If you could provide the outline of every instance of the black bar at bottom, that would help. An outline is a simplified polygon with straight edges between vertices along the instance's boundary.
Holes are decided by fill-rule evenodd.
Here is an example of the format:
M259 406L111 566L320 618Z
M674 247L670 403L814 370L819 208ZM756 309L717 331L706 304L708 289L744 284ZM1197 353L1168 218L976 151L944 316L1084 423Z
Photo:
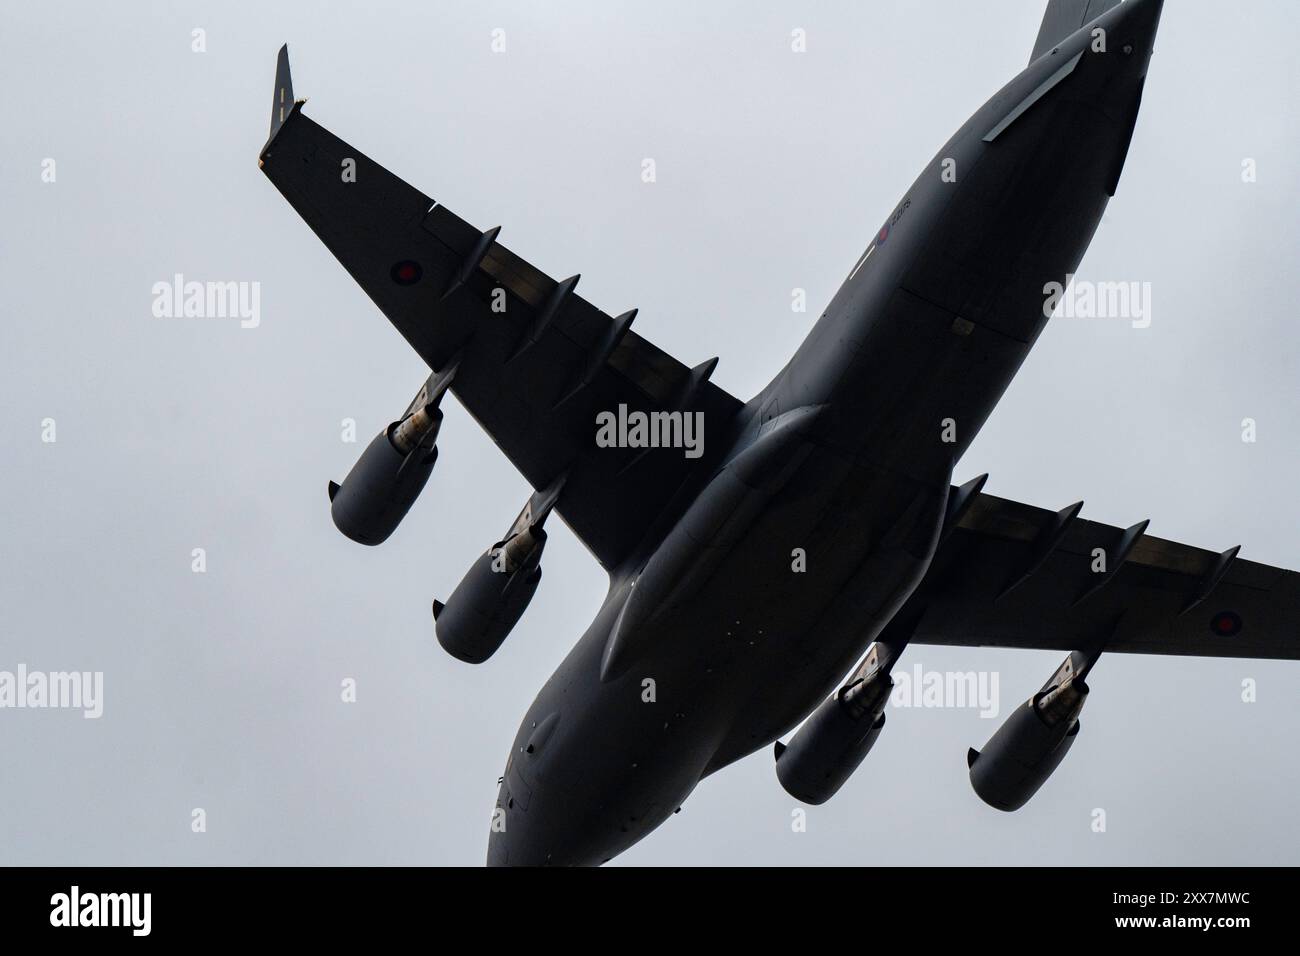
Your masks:
M794 930L802 948L815 941L841 942L877 928L918 944L949 938L998 944L1098 937L1183 940L1193 936L1230 943L1256 931L1291 934L1296 925L1293 869L1010 868L928 869L639 869L611 867L581 871L384 868L12 868L0 871L0 919L6 941L68 937L81 944L144 939L206 943L285 940L297 943L419 939L451 945L462 929L473 934L458 945L492 945L494 940L563 938L630 942L650 936L661 950L691 947L700 937L722 933L731 945L751 936L766 942L771 932Z

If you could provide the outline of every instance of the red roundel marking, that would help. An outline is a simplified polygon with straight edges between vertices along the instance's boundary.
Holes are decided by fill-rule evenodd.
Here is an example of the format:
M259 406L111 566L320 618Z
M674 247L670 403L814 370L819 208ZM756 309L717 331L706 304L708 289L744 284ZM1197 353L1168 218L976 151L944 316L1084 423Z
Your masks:
M419 281L422 276L422 269L419 264L413 261L407 260L396 263L391 270L391 277L396 284L403 285L412 285Z
M1230 611L1221 611L1211 619L1211 630L1217 635L1223 637L1231 637L1240 633L1243 623L1239 615Z

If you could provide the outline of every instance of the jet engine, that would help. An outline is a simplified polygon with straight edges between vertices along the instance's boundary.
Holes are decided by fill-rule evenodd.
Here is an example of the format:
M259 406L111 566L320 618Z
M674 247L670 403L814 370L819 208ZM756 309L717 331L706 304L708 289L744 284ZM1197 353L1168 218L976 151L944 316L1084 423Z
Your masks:
M433 601L436 637L443 648L455 658L473 664L483 663L495 653L521 617L536 591L541 579L540 561L547 537L542 525L558 494L558 487L552 494L533 495L503 540L495 544L473 564L446 602Z
M1084 677L1088 664L1077 652L1066 660L1040 692L1014 711L988 742L982 752L971 749L968 753L971 783L976 793L984 802L997 809L1009 812L1021 809L1041 787L1061 762L1076 738L1081 726L1078 718L1089 691Z
M420 391L402 419L390 425L369 444L341 485L330 481L331 514L336 527L347 537L361 544L372 546L380 544L390 536L408 512L427 482L438 456L436 441L443 417L439 404L455 373L455 366L447 371L433 374Z
M823 702L798 731L788 745L776 744L776 772L782 787L792 796L804 803L818 806L833 797L861 763L876 741L885 723L884 709L894 684L876 644L845 686Z

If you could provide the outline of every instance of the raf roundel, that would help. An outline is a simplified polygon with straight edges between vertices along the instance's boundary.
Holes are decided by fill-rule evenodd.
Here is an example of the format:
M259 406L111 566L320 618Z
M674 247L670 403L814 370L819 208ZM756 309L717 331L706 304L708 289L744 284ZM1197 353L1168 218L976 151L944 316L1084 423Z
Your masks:
M1243 625L1242 619L1236 613L1229 611L1221 611L1211 619L1210 626L1214 634L1221 637L1233 637L1241 632Z
M422 267L414 261L407 260L395 263L390 272L392 280L399 285L408 286L416 284L422 278Z

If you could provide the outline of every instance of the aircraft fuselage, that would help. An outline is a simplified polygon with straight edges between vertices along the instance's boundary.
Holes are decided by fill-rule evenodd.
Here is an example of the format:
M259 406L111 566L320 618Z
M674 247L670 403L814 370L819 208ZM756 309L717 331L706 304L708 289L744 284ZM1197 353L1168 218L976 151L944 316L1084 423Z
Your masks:
M981 428L1047 323L1045 286L1074 274L1101 220L1127 153L1150 55L1159 3L1128 2L1103 17L1107 52L1095 52L1093 35L1079 33L1027 68L977 112L940 151L887 218L802 346L772 383L745 406L726 454L712 459L667 529L612 576L608 597L592 624L539 693L524 719L508 760L489 843L490 864L599 864L638 841L675 811L704 776L771 743L807 717L884 628L921 579L935 550L955 464Z

